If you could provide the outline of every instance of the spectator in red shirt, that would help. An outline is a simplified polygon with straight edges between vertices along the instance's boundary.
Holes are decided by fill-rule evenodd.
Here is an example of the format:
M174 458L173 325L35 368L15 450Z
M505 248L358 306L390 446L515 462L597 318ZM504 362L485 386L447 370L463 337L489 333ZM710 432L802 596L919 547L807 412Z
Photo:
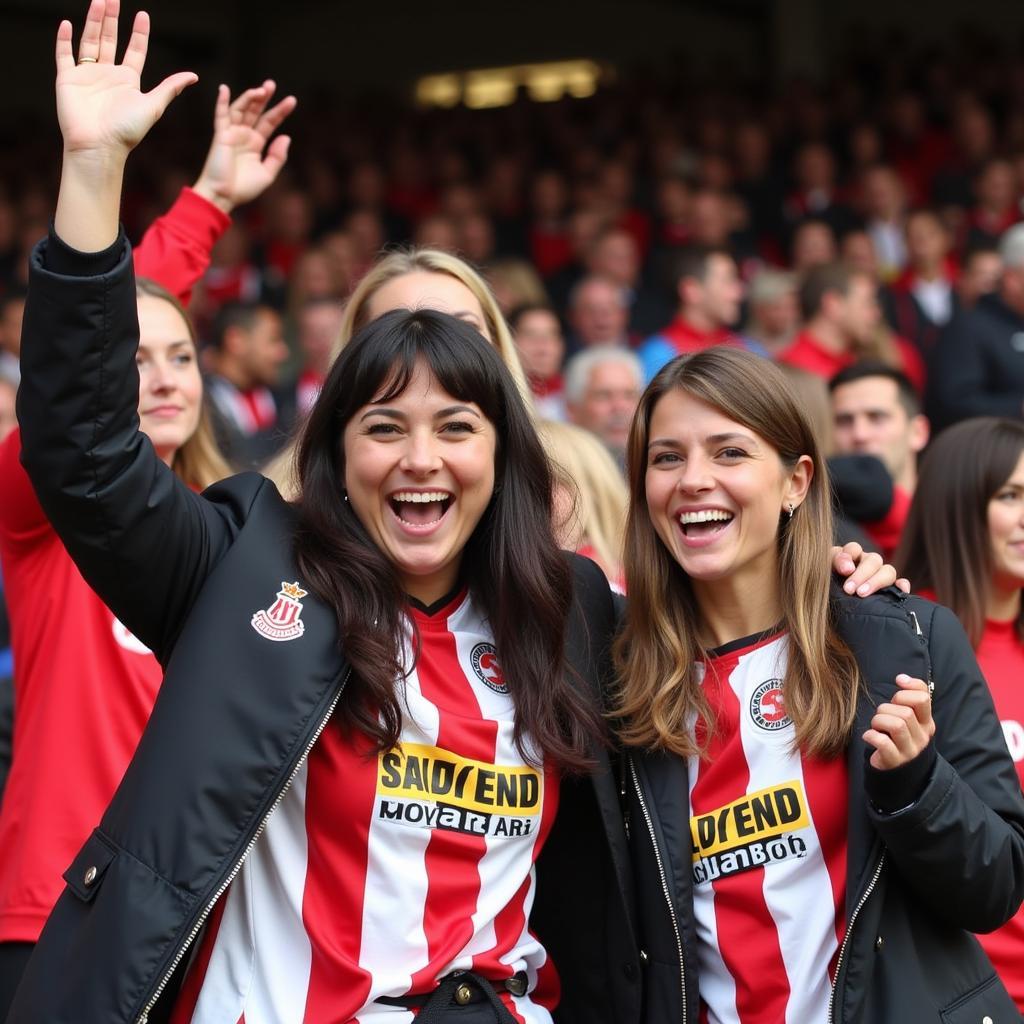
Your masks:
M949 606L956 613L971 640L1002 725L1004 736L1020 781L1024 785L1024 621L1024 424L1014 420L980 417L951 426L936 439L926 455L897 558L922 594ZM1020 1011L1024 1014L1024 907L1003 928L977 937Z
M565 343L557 314L548 304L535 302L522 305L512 311L508 317L509 326L533 395L538 416L543 419L561 421L566 419L564 384L561 371L565 350Z
M574 350L611 346L627 348L631 345L628 327L629 313L624 289L617 283L605 277L594 275L583 279L573 289L569 299L568 319L572 332L572 346Z
M833 424L833 440L836 453L873 455L883 462L893 481L893 499L888 514L880 520L861 524L886 558L891 558L899 542L917 480L917 457L929 440L929 423L922 413L920 397L904 374L879 361L863 361L841 370L829 383Z
M295 411L298 416L305 416L312 407L321 389L331 362L333 348L340 334L343 308L340 302L328 296L320 296L307 299L297 314L297 335L298 347L303 360L296 384Z
M813 268L807 273L799 291L801 311L805 326L792 345L778 358L783 362L830 379L841 370L863 358L879 358L903 371L916 386L923 385L923 365L912 345L897 337L880 337L881 314L875 281L866 274L838 263Z
M694 352L720 344L745 344L732 330L739 317L744 290L734 258L725 250L693 245L680 251L676 258L675 289L678 304L676 316L668 326L645 341L638 352L648 381L670 360L680 354Z

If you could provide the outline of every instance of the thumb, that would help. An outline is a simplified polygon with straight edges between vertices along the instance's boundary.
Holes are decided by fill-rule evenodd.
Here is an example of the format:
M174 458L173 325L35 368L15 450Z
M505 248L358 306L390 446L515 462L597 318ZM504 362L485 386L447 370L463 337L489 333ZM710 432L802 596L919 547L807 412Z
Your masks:
M198 82L198 76L191 72L179 72L169 76L147 93L145 94L152 102L155 114L154 122L160 118L172 101L176 97L188 87Z

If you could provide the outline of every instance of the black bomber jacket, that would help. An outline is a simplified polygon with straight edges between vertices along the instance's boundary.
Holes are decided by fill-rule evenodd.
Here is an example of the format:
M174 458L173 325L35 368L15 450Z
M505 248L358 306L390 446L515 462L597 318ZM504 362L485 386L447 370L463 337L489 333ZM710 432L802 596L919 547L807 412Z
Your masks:
M88 582L165 666L165 680L134 758L103 819L64 875L67 885L39 939L8 1018L10 1024L144 1024L165 1019L188 954L210 914L343 695L348 673L332 611L307 594L301 602L302 640L273 643L252 626L254 617L268 611L284 581L301 581L292 554L293 511L263 477L244 473L195 496L161 463L138 428L137 316L130 250L122 237L105 253L84 256L51 237L34 252L25 321L19 406L23 459L45 511ZM639 1019L640 971L631 912L631 882L614 773L606 751L598 748L590 777L563 779L558 817L537 864L537 889L531 924L559 969L563 993L556 1019L563 1024L628 1024ZM594 563L573 556L574 596L566 652L571 676L598 703L610 676L609 643L616 624L608 583Z
M836 627L857 658L864 683L848 753L849 819L845 908L846 934L840 950L828 1024L976 1024L1020 1021L1019 1013L971 932L992 931L1014 915L1024 898L1024 798L988 690L962 627L949 610L892 589L864 600L838 593L833 598ZM693 848L689 825L687 764L674 755L635 751L623 760L622 789L637 880L639 936L645 973L644 1024L697 1024L699 1008L698 950L692 912ZM877 705L890 699L900 672L934 681L935 754L922 790L892 813L882 813L868 796L866 773L875 772L873 796L888 774L866 766L866 744L861 740Z

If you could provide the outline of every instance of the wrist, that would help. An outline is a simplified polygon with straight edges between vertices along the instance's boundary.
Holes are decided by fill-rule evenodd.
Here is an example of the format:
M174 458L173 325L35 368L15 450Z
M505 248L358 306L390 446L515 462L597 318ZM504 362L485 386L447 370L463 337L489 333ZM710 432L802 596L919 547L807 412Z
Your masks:
M219 192L201 176L192 186L192 190L202 198L226 214L231 214L235 204L223 194Z
M65 147L63 156L61 176L63 181L71 179L94 188L108 186L113 186L120 190L129 150L89 149L72 149Z

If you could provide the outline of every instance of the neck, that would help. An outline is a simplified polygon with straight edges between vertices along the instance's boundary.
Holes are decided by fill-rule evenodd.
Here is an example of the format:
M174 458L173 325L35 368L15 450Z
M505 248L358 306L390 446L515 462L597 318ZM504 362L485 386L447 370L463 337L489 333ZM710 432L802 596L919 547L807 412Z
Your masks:
M817 317L808 324L807 330L822 347L831 352L837 354L846 352L849 347L845 338L836 326L823 317Z
M908 494L912 496L915 490L917 479L915 458L912 456L907 458L906 463L902 471L894 480L895 484Z
M693 328L701 332L706 333L716 329L717 325L701 310L694 308L681 308L679 312L679 317Z
M923 263L919 264L914 267L914 272L917 278L923 281L930 282L938 279L944 275L942 273L943 267L941 262Z
M986 608L986 619L997 622L1007 622L1015 620L1021 612L1021 591L1019 583L1012 581L1005 583L995 581L990 588Z
M772 558L773 566L770 576L759 567L755 570L735 574L727 578L711 581L692 580L693 586L702 621L702 639L708 647L717 647L738 639L770 630L782 620L782 606L778 588L777 559Z

